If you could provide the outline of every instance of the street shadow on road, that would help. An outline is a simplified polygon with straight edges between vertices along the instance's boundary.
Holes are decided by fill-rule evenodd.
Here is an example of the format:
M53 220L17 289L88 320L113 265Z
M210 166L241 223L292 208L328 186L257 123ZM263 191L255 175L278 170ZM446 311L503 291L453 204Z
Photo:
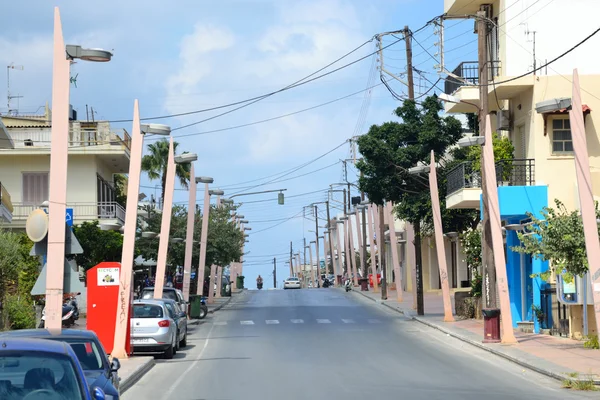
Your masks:
M257 338L262 336L254 335L233 335L231 336L209 337L210 338L195 338L194 341L199 340L204 340L211 339L209 340L220 339L224 339L243 338Z
M179 353L172 358L174 359L168 360L156 360L157 363L180 363L200 361L213 361L230 360L234 361L245 360L252 360L252 357L230 357L208 358L204 358L198 359L190 358L192 359L180 358L176 357Z

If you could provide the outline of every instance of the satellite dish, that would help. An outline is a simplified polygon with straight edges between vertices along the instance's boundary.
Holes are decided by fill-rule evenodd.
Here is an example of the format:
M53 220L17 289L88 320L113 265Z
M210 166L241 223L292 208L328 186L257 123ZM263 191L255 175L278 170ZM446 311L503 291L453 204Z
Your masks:
M37 209L31 212L26 222L26 232L29 238L34 242L39 242L43 240L46 236L48 232L48 216L42 209Z

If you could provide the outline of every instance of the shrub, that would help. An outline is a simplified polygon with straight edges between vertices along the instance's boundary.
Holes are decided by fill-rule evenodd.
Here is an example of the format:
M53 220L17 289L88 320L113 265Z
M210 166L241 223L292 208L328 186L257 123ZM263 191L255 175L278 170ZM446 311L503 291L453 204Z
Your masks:
M35 310L32 304L32 299L28 296L21 296L12 294L14 295L7 295L5 299L5 310L7 311L8 321L8 327L11 329L26 329L35 328L36 317L35 314Z

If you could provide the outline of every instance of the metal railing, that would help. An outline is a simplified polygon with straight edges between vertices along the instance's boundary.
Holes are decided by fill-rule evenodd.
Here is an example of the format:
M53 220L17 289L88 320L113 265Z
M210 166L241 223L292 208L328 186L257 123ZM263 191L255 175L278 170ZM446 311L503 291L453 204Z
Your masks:
M535 163L534 159L508 159L495 162L497 182L497 186L530 186L535 185ZM447 196L459 190L466 188L481 188L481 176L479 166L470 161L461 163L447 173L446 177L447 181Z
M6 188L0 182L0 203L5 206L7 210L8 210L12 213L14 210L10 194Z
M96 203L68 203L66 208L72 208L74 219L81 220L96 220L117 219L120 223L124 224L125 218L125 209L119 204L115 202L100 202ZM21 220L26 219L33 210L39 208L39 205L20 203L13 203L13 220Z
M461 87L471 84L472 85L478 85L479 81L479 63L476 61L467 61L459 64L452 72L452 74L461 78L467 82L464 82L450 75L448 77L445 82L444 92L449 95L453 94L457 90ZM490 64L488 73L490 77L500 76L500 60L490 61Z
M103 132L96 130L82 130L78 131L70 130L69 135L69 147L82 147L106 145L118 146L122 146L130 150L131 144L131 138L127 132L122 132L123 138L114 132ZM51 132L49 128L45 128L42 130L37 130L33 129L26 131L11 130L10 135L15 145L15 148L49 148L51 145Z

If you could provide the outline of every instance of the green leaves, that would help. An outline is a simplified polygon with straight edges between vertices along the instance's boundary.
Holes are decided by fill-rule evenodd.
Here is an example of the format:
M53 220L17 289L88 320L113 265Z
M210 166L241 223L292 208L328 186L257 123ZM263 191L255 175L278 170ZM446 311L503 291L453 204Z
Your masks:
M588 271L588 265L582 219L577 210L568 212L563 203L555 199L556 209L547 207L542 211L543 218L539 219L529 213L533 224L526 226L526 233L518 233L518 237L522 242L520 246L512 247L513 251L528 254L543 261L551 261L551 268L555 273L560 274L568 281L575 276L580 276ZM540 277L545 280L549 279L550 274L548 273ZM600 215L596 207L597 219Z
M83 249L83 254L79 254L75 256L77 264L87 270L104 261L109 261L120 262L123 243L123 237L119 232L110 230L102 230L99 226L98 221L85 222L78 226L73 227L73 231Z
M162 139L148 145L149 154L142 157L142 171L146 172L150 180L155 180L160 179L162 188L161 199L164 203L164 196L166 181L166 177L169 149L169 140L165 139ZM189 162L184 164L176 164L176 169L175 174L183 188L187 188L190 177L190 166ZM177 154L178 141L173 143L174 154Z

